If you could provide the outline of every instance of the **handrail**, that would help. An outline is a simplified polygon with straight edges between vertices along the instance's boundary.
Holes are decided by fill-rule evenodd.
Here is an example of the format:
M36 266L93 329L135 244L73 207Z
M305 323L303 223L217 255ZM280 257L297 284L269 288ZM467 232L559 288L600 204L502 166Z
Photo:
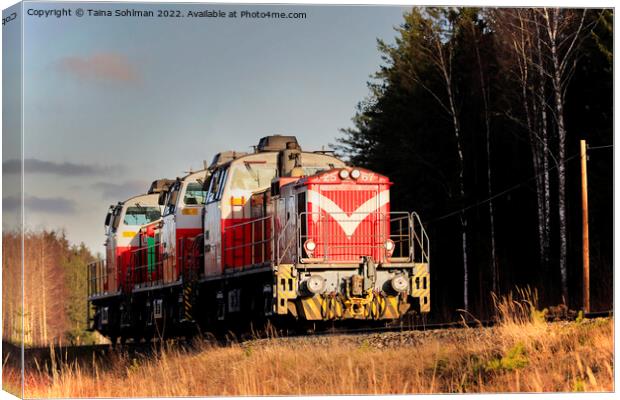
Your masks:
M106 287L109 286L108 278L110 274L108 273L107 268L107 260L97 260L87 264L88 295L91 296L106 294L112 292L112 288Z
M418 243L421 250L421 262L426 263L430 263L430 242L428 236L419 216L416 212L411 212L412 220L413 236ZM420 229L420 234L419 236L415 230L415 224L416 220Z
M379 212L367 213L361 212L347 213L343 212L329 213L330 219L326 219L326 213L320 212L303 212L298 215L299 220L306 218L320 225L315 225L315 232L311 235L308 230L312 222L307 223L307 232L301 232L302 223L298 224L297 234L298 242L298 253L302 259L314 263L357 261L362 255L372 255L377 262L388 262L392 259L402 262L408 262L412 261L411 249L412 245L412 234L410 212ZM308 254L309 257L301 257L305 249L303 248L304 238L318 240L317 246L321 246L316 257ZM348 240L337 243L329 236L333 234L331 224L337 223L342 231L342 236L346 236ZM366 227L366 233L355 233L363 221L368 221ZM391 252L385 248L389 238L393 243L394 247ZM337 249L341 249L341 253L333 252ZM351 236L356 239L351 241Z
M243 251L239 254L244 261L249 257L249 265L261 264L271 260L272 254L270 252L274 234L271 224L272 216L256 218L250 220L225 227L222 232L222 239L224 244L224 235L230 234L234 245L226 246L222 260L226 260L228 256L231 256L234 264L235 257L239 255L237 250L250 249L249 256ZM241 238L241 244L234 244L240 231ZM240 267L246 265L237 265L227 266L225 261L225 268L231 268ZM250 229L250 236L248 241L246 236L246 229ZM260 254L256 254L258 245ZM255 231L258 226L260 232Z
M224 232L231 229L246 225L250 225L263 220L267 220L273 217L269 216L267 216L265 217L251 219L250 221L247 221L232 225L229 226L224 228Z
M276 259L277 261L277 265L281 264L284 257L287 253L291 247L292 243L296 241L297 237L297 234L293 235L288 235L289 239L284 249L280 255L281 242L282 238L286 237L286 232L290 231L294 221L298 227L300 226L297 222L298 215L296 218L290 218L281 230L278 237L276 249L277 251L277 255Z
M340 262L350 254L355 254L357 248L361 252L370 249L378 256L377 262L399 262L430 263L430 240L418 214L414 212L373 213L375 219L372 223L373 227L363 235L356 235L357 241L337 243L329 237L329 226L323 225L313 233L330 252L317 253L319 258L307 258L303 248L304 238L309 238L310 216L314 214L326 217L322 212L303 212L291 216L277 234L274 225L276 221L274 216L263 217L229 226L224 231L242 227L242 235L250 235L243 226L262 224L262 229L256 242L254 228L251 229L251 242L228 247L230 251L251 247L251 261L255 261L255 250L263 263L270 261L277 265L281 264L288 255L293 263L306 261L311 263ZM143 287L172 282L179 279L175 269L171 269L173 264L168 262L161 251L162 243L136 248L130 252L130 267L125 278L129 290L136 285ZM108 260L98 260L87 264L87 276L89 297L117 292L119 285L123 286L114 275L118 271L108 271ZM341 223L346 220L360 223L368 217L368 213L343 213L343 220L338 221L338 215L330 214L335 221L322 220L321 224L330 223ZM388 238L394 242L395 251L389 255L382 249ZM196 263L194 251L190 251L187 255L187 265L192 260L193 268L201 268ZM348 248L339 261L337 248ZM359 222L354 218L356 214L360 216ZM181 273L199 271L185 270ZM306 223L302 223L302 218L307 218ZM301 231L305 224L306 232Z

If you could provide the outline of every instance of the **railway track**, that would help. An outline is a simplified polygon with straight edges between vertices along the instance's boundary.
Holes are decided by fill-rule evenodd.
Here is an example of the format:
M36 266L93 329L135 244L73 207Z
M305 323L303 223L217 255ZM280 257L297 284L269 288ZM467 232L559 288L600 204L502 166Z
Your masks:
M76 346L54 346L25 348L23 352L25 369L48 370L55 366L77 363L84 367L88 367L95 361L103 362L111 357L146 358L158 353L162 347L190 351L195 348L191 341L172 339L163 341L132 343L114 346L107 344ZM396 325L358 328L341 328L325 327L321 330L310 332L287 332L283 334L269 335L240 335L229 334L218 338L212 336L202 340L225 346L235 343L242 343L267 337L276 338L300 338L306 336L324 336L357 335L377 334L391 332L426 331L435 330L456 329L469 327L490 327L496 324L496 320L485 320L465 319L461 321L438 323L427 323L420 321L413 323L404 323ZM2 341L3 365L9 365L16 368L20 368L22 356L22 347L8 342ZM585 313L584 318L601 318L613 316L613 311ZM574 320L574 318L560 318L551 316L548 321Z
M424 321L416 323L402 324L379 327L362 328L358 329L332 330L328 330L320 332L313 332L314 335L330 335L353 334L360 334L403 331L426 330L455 329L470 327L491 327L498 322L494 319L483 320L473 319L464 319L461 321L457 321L438 323L425 323ZM601 311L597 312L584 313L584 318L588 319L609 317L613 317L613 311ZM551 315L546 317L549 322L553 321L574 320L574 316L566 317ZM290 335L294 337L299 335Z

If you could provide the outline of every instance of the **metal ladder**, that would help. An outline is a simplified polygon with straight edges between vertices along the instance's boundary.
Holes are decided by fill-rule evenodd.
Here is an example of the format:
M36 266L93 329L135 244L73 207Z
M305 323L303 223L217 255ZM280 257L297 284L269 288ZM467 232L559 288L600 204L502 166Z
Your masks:
M411 212L411 247L412 261L417 264L424 264L428 265L430 262L430 245L429 238L424 228L419 216L416 212Z

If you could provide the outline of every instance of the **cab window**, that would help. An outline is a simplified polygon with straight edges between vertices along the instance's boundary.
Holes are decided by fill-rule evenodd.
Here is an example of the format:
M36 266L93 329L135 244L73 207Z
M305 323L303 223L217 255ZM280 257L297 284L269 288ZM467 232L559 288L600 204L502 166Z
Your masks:
M170 191L167 199L166 204L163 215L168 215L173 213L174 212L177 201L179 191L180 187L180 182L176 182Z
M114 233L117 229L120 223L120 214L122 210L122 206L121 205L117 205L112 212L112 230Z
M332 166L304 166L302 167L305 175L307 176L311 176L323 171L329 170L333 168L333 163Z
M245 162L246 163L234 165L230 186L231 190L239 189L242 190L254 191L264 189L270 186L272 180L276 177L277 169L274 164L264 164Z
M203 188L202 184L197 182L189 183L186 189L184 199L184 203L187 205L200 205L205 204L206 197L207 193Z
M321 172L335 168L343 167L345 164L340 160L334 157L327 155L323 154L311 153L302 153L301 157L302 161L302 167L306 176L311 176Z
M128 207L125 213L124 224L129 226L142 225L147 224L151 222L156 221L160 219L161 215L159 207L147 206L140 206L136 206Z
M228 168L222 169L217 170L211 178L210 183L209 189L207 195L207 202L212 202L221 200L222 193L228 172Z
M114 208L110 207L106 216L104 225L105 227L105 231L106 235L110 232L111 228L112 219L113 215L113 209Z
M112 213L112 209L109 209L105 219L104 227L105 225L106 229L109 227L111 221Z

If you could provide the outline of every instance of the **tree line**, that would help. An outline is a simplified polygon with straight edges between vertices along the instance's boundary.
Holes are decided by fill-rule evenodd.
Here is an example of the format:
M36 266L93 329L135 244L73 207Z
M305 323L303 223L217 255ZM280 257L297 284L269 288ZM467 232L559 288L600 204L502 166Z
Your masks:
M612 225L613 195L612 191L613 93L612 66L613 11L558 8L438 8L415 8L405 13L393 44L377 40L383 63L368 84L370 94L358 104L352 128L343 129L335 149L353 163L385 174L393 180L392 199L394 209L414 209L420 213L431 236L432 301L437 319L453 318L458 308L484 316L493 311L492 293L501 294L526 284L538 289L543 304L563 303L575 309L581 305L581 217L579 161L578 157L579 139L586 139L591 147L589 163L591 273L593 309L610 309L612 300Z
M93 261L94 257L84 244L72 245L66 239L63 232L49 231L25 232L23 236L23 250L24 256L23 271L21 266L22 233L6 231L2 234L3 246L3 263L2 276L3 282L2 315L3 339L28 346L40 346L52 343L63 344L82 344L91 343L96 340L95 335L87 330L87 277L86 263Z

